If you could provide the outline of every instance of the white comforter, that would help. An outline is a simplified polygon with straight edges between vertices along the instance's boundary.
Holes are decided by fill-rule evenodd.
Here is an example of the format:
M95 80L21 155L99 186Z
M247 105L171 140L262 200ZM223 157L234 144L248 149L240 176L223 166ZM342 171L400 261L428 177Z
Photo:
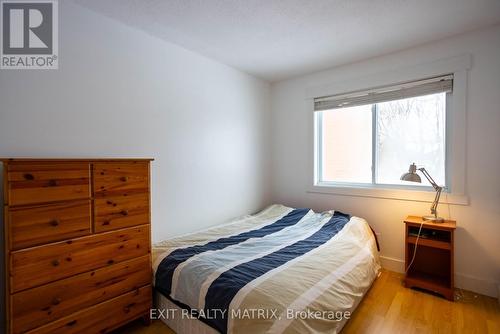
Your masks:
M334 211L315 213L311 210L300 211L280 205L273 205L257 214L243 217L222 226L168 240L155 245L153 249L155 272L178 254L194 249L198 251L177 262L170 261L171 271L168 276L162 268L163 276L172 279L166 288L158 289L173 301L189 306L199 318L223 333L336 333L341 329L375 278L380 268L375 240L371 230L365 220L355 217L349 217L342 222L343 216L336 215ZM281 222L291 217L296 219L264 235L254 236L255 231ZM280 264L262 270L267 258ZM245 236L248 232L250 237L232 241L235 236ZM342 224L336 232L332 230L333 223ZM282 257L290 257L285 263L279 263ZM263 271L257 277L253 277L253 271ZM220 245L220 240L231 243ZM209 319L218 316L218 320ZM225 297L228 303L223 303Z

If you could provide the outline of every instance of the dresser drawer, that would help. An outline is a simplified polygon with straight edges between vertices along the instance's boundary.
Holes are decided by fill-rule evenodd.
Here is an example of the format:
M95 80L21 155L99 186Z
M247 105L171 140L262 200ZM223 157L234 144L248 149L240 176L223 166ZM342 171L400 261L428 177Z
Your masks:
M100 232L105 231L132 226L146 224L150 224L149 209L149 193L143 193L126 196L96 199L94 205L94 227L96 232Z
M87 236L37 247L11 252L10 288L12 293L44 284L81 273L110 265L129 259L148 254L150 250L150 225L141 226Z
M72 201L55 204L50 204L34 206L27 208L20 208L12 209L8 214L8 233L10 233L10 248L15 250L19 249L75 237L86 235L91 233L91 217L90 213L91 209L89 200Z
M149 192L149 164L145 163L128 163L116 163L110 164L98 163L94 164L93 170L94 178L94 193L95 197L113 195L127 195L135 193L145 193Z
M76 333L107 333L113 329L135 318L148 314L152 303L152 289L150 285L125 294L102 303L80 311L29 332L27 333L35 333L39 334L48 333L52 334L57 333L71 334Z
M8 169L8 191L9 205L19 205L77 199L90 198L90 168L88 163L75 163L71 164L9 164Z
M114 265L86 273L14 294L12 298L12 313L13 321L12 326L14 333L21 333L71 314L85 308L147 285L151 283L151 269L150 256L146 256L118 263Z

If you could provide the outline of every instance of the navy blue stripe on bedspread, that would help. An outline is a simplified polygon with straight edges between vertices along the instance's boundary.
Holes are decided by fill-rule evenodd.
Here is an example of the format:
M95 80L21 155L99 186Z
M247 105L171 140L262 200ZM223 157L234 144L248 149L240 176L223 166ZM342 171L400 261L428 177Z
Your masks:
M241 243L251 238L259 238L279 231L285 228L293 225L297 223L308 213L310 209L304 208L299 209L295 209L277 221L258 229L244 232L237 235L221 238L202 245L197 245L185 248L175 250L162 260L157 270L155 280L155 288L164 295L168 297L170 294L173 274L178 265L196 255L208 251L220 250L232 245Z
M280 266L295 258L299 257L327 242L337 234L350 220L350 215L344 214L340 212L335 212L331 219L312 235L307 238L285 247L275 252L254 260L239 265L223 273L213 282L209 288L205 298L205 310L212 310L217 309L227 311L232 300L239 290L251 281ZM227 317L219 316L214 319L207 319L210 325L223 333L227 333ZM227 316L228 312L223 313Z

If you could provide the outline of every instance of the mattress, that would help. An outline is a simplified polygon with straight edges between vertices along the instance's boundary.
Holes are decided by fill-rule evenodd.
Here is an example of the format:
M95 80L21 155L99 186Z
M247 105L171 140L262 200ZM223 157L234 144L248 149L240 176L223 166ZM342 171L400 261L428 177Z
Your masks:
M154 299L155 306L157 310L161 310L162 314L160 317L160 312L155 313L159 319L172 329L175 333L182 334L216 334L220 332L194 317L182 316L183 308L179 307L166 297L159 292L155 292Z
M375 238L366 220L336 211L316 213L309 209L273 205L258 213L242 217L222 226L164 241L153 246L155 281L158 307L167 309L171 317L159 317L178 333L302 333L306 332L335 333L341 329L378 274L380 268Z

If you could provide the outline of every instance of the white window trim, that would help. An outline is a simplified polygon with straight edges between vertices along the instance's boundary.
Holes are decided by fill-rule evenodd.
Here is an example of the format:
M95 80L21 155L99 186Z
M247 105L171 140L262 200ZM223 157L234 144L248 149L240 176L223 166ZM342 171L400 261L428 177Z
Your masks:
M306 99L309 115L307 124L309 141L308 156L309 170L307 183L308 187L307 191L313 193L332 194L346 196L354 196L430 202L434 200L435 193L432 188L425 188L417 190L373 184L362 184L358 185L350 184L344 185L321 183L317 182L318 178L316 164L316 151L317 139L315 135L314 106L314 97L335 95L351 91L366 89L379 86L390 85L400 82L419 80L423 78L449 74L454 73L453 92L447 103L449 103L447 116L447 145L449 149L446 160L447 177L450 187L449 192L444 192L440 202L445 203L463 205L469 205L469 199L466 190L466 121L467 83L468 71L472 65L472 58L470 54L459 56L395 70L388 72L312 87L306 88Z

